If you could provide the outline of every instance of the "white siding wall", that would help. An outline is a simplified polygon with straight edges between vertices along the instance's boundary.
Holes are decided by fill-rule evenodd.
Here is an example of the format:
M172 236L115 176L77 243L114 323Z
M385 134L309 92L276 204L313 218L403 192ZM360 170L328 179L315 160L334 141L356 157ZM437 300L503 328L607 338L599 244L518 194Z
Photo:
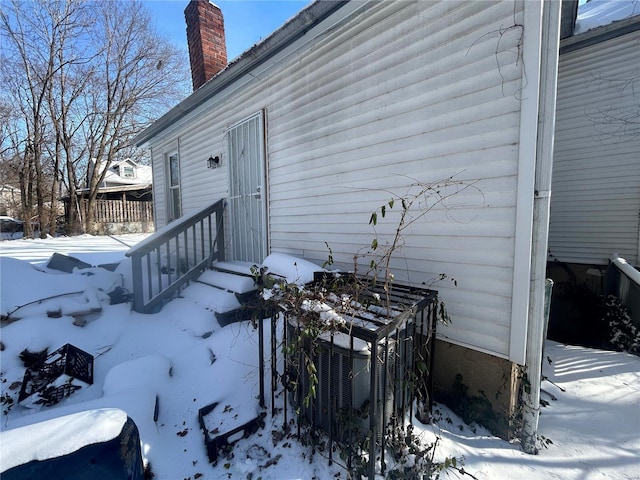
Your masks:
M636 32L560 56L557 108L549 249L552 259L574 263L605 265L611 253L616 252L633 264L638 264L640 208L640 129L638 125L640 104L640 32ZM614 118L635 117L635 123L621 122Z
M354 21L337 27L301 54L289 56L250 78L234 92L233 99L215 98L187 119L161 133L164 140L180 137L184 212L227 195L228 185L224 141L224 128L262 108L266 109L269 192L269 235L271 251L294 253L321 264L328 256L326 241L340 265L353 268L352 256L370 244L375 234L368 224L370 213L394 194L402 194L412 181L430 182L456 175L457 180L481 179L477 187L452 198L450 210L438 209L414 224L393 264L396 278L419 284L444 273L456 280L435 285L446 302L454 324L440 330L440 335L451 341L504 357L509 356L521 95L522 65L518 47L522 33L522 2L434 2L379 2ZM377 225L381 245L394 230L394 215L389 215ZM212 154L223 154L222 168L206 170L206 158Z

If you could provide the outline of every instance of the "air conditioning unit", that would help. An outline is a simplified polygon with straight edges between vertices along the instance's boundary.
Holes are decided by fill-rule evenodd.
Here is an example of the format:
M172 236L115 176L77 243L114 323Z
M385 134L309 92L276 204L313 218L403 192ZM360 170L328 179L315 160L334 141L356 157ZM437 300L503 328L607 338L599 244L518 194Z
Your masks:
M309 303L303 307L282 303L280 312L274 311L270 321L271 409L273 417L283 410L284 425L289 428L287 403L292 405L300 435L302 424L310 425L327 433L329 442L338 441L354 448L340 451L349 455L349 462L357 452L366 452L369 459L367 468L368 478L375 478L377 461L383 465L388 434L399 434L406 419L411 423L414 417L414 399L421 413L430 408L433 388L433 351L439 301L435 291L396 283L390 286L370 277L360 277L350 273L316 272L314 281L303 288L311 296L322 301L317 304ZM260 353L260 404L266 407L265 368L268 362L264 346L269 322L258 322ZM330 320L330 324L313 324L314 317L304 315L310 311L323 312L323 321ZM324 331L313 343L305 338L305 328L307 332ZM356 299L340 292L353 292L353 285L358 286ZM284 386L286 394L281 396L280 385ZM284 321L280 323L278 313L283 313ZM328 454L330 459L334 451L330 446ZM284 350L284 362L278 355Z
M315 398L310 398L308 405L304 405L304 398L310 393L310 376L305 364L293 369L291 374L297 377L298 388L289 397L295 407L300 408L300 417L304 418L312 425L321 429L332 438L346 442L363 440L371 429L375 428L376 441L380 440L387 426L409 398L410 394L405 375L413 362L407 352L412 352L412 338L403 333L376 343L374 353L371 343L357 342L362 348L352 348L344 343L346 335L342 334L335 335L341 341L320 340L316 349L314 363L317 379ZM372 413L376 421L371 422Z

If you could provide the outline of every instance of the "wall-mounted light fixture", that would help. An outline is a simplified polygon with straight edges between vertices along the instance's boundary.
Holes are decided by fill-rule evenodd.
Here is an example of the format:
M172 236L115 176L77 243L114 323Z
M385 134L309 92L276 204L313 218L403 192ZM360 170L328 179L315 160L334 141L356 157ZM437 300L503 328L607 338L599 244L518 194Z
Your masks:
M220 162L220 157L218 156L210 156L207 161L207 168L216 168L219 166Z

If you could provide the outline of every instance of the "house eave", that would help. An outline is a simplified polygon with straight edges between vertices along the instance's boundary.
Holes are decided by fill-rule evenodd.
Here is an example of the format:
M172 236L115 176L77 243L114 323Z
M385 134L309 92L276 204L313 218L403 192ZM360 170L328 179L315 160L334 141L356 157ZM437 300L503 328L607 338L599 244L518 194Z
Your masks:
M97 192L101 194L103 193L126 192L144 190L153 188L151 183L140 184L118 185L119 186L102 187L98 188ZM84 188L82 189L78 189L75 191L79 194L83 194L89 192L89 188Z
M223 70L166 113L133 139L133 143L139 147L145 145L148 141L210 99L250 71L268 60L303 36L313 27L318 24L346 4L348 0L335 1L331 0L317 0L288 21L281 27L264 40L258 43L235 59Z
M559 54L561 55L587 47L640 30L640 14L630 18L614 22L608 25L592 29L582 33L561 40Z

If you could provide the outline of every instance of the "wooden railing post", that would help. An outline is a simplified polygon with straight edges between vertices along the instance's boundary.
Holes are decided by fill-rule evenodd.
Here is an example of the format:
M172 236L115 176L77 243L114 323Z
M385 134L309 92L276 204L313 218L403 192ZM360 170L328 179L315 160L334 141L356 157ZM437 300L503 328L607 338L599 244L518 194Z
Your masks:
M218 253L217 256L217 260L221 261L225 260L225 251L224 218L223 213L224 205L221 201L215 211L216 221L216 244Z
M144 312L144 291L142 271L142 256L135 254L132 257L132 270L133 292L133 310L137 312Z

